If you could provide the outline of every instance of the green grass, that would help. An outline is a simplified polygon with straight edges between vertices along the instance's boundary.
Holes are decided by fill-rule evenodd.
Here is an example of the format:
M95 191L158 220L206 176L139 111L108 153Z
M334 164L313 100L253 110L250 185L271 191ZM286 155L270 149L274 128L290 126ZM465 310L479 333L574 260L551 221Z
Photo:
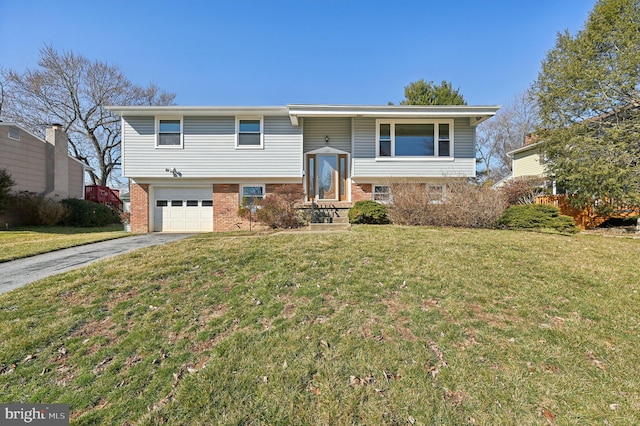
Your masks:
M640 424L640 359L639 240L583 235L540 234L525 232L389 227L355 227L351 232L328 234L281 234L252 237L209 234L138 251L39 282L0 296L0 392L3 402L62 403L71 405L72 424L283 424L450 424Z
M113 225L108 227L94 228L54 227L24 227L9 231L0 231L0 262L8 261L80 245L132 235L124 232L122 225Z

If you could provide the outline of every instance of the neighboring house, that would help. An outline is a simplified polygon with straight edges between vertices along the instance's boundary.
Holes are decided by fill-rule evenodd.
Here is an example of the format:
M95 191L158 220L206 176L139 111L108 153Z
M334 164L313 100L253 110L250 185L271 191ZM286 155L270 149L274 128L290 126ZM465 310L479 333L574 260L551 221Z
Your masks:
M535 135L531 134L526 136L525 141L525 145L506 154L512 159L511 174L494 184L493 188L499 188L509 181L514 180L528 178L543 178L547 177L547 172L544 159L544 155L541 150L542 146L542 142L535 142ZM555 193L555 186L553 182L549 182L553 187L554 195Z
M290 105L270 107L112 106L107 108L122 117L122 168L124 176L130 178L131 224L133 232L172 231L224 231L248 228L249 223L237 216L241 203L268 195L282 185L288 185L304 191L306 204L315 201L339 207L348 207L358 200L388 198L390 182L410 180L444 188L446 177L474 177L476 173L476 125L496 114L499 106L359 106L337 105Z
M15 183L11 192L29 191L59 200L67 198L83 198L84 192L84 176L85 166L78 160L70 156L68 152L68 136L59 125L54 125L46 129L46 136L44 140L25 129L14 123L0 122L0 169L7 169Z

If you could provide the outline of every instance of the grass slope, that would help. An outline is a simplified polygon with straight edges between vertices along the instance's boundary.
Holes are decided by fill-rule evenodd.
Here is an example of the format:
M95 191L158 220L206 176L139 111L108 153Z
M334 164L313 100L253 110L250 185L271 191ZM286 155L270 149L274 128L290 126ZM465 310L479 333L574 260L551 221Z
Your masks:
M43 281L0 296L0 392L3 402L68 403L72 410L72 424L425 424L636 424L640 422L640 352L636 349L640 327L638 240L496 231L388 227L359 227L342 234L285 234L255 237L205 235L137 252Z

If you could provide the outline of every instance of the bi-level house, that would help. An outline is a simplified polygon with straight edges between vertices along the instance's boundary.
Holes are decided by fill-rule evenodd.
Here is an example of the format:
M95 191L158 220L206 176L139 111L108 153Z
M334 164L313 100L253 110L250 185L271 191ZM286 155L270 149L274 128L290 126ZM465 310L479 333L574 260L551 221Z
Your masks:
M263 107L129 106L113 106L107 108L122 117L122 167L124 176L130 178L132 232L174 231L223 231L245 229L250 225L236 213L243 200L267 196L281 185L294 185L304 191L306 204L314 201L347 207L360 200L369 199L384 200L389 194L389 182L410 180L444 188L444 177L474 177L476 172L475 130L478 124L496 114L499 106L408 106L288 105Z

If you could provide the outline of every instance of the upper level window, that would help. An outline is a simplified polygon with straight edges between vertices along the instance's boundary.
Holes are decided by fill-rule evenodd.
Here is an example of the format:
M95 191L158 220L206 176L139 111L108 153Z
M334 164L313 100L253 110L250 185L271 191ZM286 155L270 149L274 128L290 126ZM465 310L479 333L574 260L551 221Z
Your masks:
M445 120L428 121L424 120L406 120L384 121L378 120L377 137L378 142L377 151L377 157L452 157L453 129L453 120Z
M239 118L237 121L237 136L236 145L237 147L260 148L263 146L262 124L263 122L262 118Z
M157 124L157 147L182 147L182 120L178 118L174 119L158 119Z
M9 132L8 134L9 138L16 140L20 140L20 129L15 127L9 127Z

